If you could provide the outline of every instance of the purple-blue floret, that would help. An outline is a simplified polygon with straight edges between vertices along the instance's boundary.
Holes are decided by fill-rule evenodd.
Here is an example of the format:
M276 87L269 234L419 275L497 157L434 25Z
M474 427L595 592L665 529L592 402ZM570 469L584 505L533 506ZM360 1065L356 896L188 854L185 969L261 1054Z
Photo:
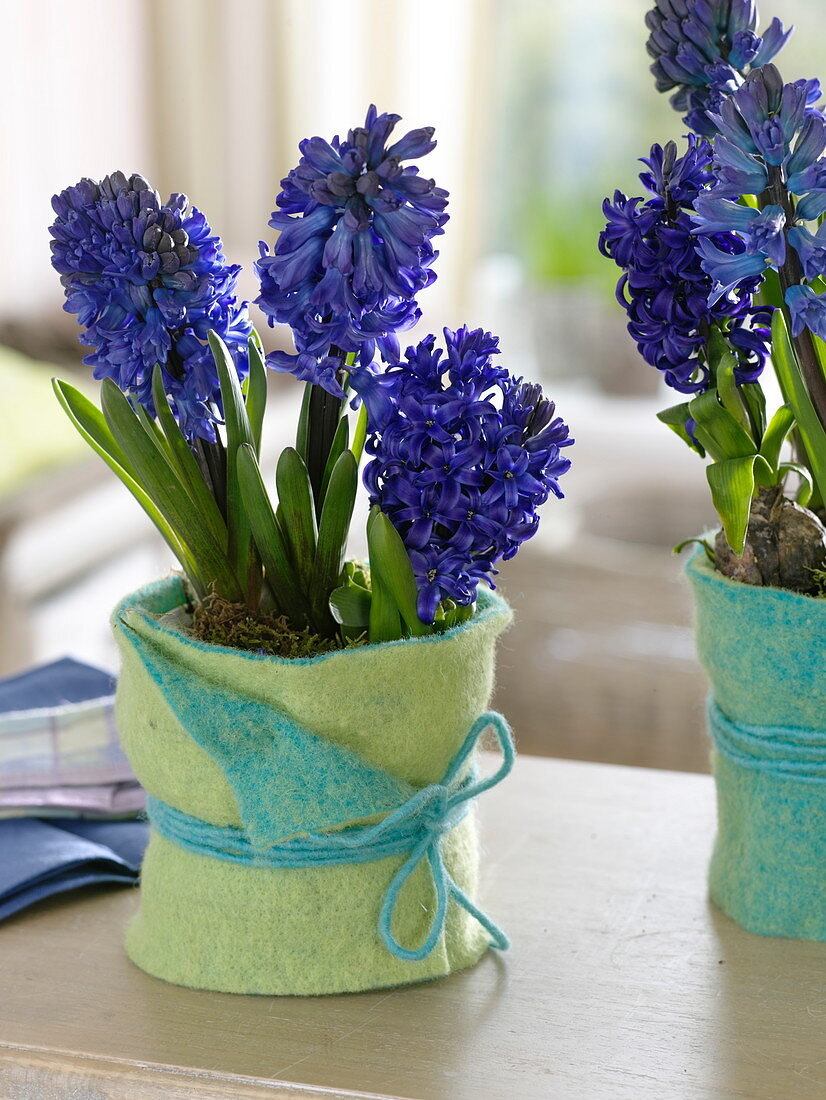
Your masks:
M702 265L713 282L712 299L750 285L769 266L787 271L796 282L786 288L785 301L790 313L794 337L807 328L819 336L826 330L826 301L801 280L813 281L826 274L826 242L819 226L814 235L803 223L820 217L826 210L826 121L816 106L821 90L817 80L800 80L786 84L773 64L748 75L744 83L724 104L717 119L720 132L713 149L713 186L697 200L694 219ZM733 233L740 244L736 254L718 246L719 234ZM757 209L739 200L743 194L756 196Z

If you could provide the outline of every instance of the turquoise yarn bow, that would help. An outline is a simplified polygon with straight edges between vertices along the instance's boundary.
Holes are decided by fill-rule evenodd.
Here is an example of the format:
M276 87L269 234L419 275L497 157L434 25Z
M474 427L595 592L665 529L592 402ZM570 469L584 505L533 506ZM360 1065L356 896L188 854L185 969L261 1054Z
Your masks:
M444 930L448 905L451 898L477 920L491 936L492 947L508 949L509 938L455 883L444 864L441 849L441 838L464 819L474 798L501 782L511 771L516 756L510 729L503 715L489 711L477 719L441 781L421 789L376 825L351 827L336 833L310 833L263 848L252 844L243 829L213 825L182 812L152 796L147 797L147 812L154 827L161 835L189 851L250 866L285 869L367 862L408 852L408 857L391 880L379 915L378 930L388 950L402 960L421 961L433 951ZM431 868L436 896L436 909L426 940L416 949L404 948L392 934L392 918L403 887L424 858ZM458 779L482 735L490 727L496 734L502 753L502 763L493 775L480 780L475 772Z
M505 778L512 768L516 755L509 726L503 716L495 712L489 712L478 718L441 782L424 788L375 828L380 829L410 819L421 822L419 839L408 858L391 881L380 915L379 930L385 944L396 957L411 961L421 961L432 952L444 928L450 897L475 918L488 931L493 946L501 950L509 948L509 941L504 932L479 909L455 883L445 867L441 851L441 837L458 823L467 811L470 801ZM407 949L398 943L391 931L392 916L401 890L423 858L428 860L432 871L437 899L436 912L427 938L418 949ZM456 787L456 779L484 731L490 727L494 728L504 757L499 769L487 779L479 780L473 775Z

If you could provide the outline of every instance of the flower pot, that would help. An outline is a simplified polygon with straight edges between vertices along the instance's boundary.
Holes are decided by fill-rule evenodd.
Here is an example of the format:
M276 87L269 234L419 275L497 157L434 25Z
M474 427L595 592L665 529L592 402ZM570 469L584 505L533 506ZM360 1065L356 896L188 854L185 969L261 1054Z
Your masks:
M732 581L717 572L700 549L686 566L695 597L698 654L710 680L709 721L718 807L718 829L710 869L710 893L717 906L748 930L766 935L826 941L826 601L778 589L755 587Z
M272 994L326 994L390 986L434 978L474 964L490 945L506 946L504 936L474 904L479 856L471 797L505 774L512 760L512 744L501 716L484 714L493 686L495 640L510 621L509 607L494 594L481 594L474 619L440 636L353 648L306 660L287 660L196 642L185 630L183 583L171 577L126 598L112 619L122 658L116 715L125 750L148 794L152 834L142 872L140 909L127 931L126 951L139 968L174 983L217 991ZM488 725L497 729L505 758L496 776L480 782L473 765L475 743Z

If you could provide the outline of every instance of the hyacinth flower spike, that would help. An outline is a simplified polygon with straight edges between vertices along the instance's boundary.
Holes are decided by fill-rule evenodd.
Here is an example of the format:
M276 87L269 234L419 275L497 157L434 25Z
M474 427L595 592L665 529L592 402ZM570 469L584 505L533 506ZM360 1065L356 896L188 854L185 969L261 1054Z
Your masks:
M411 563L417 597L406 610L426 625L458 621L470 614L480 580L492 586L497 561L513 557L523 542L537 531L539 507L552 495L560 497L559 479L571 466L563 451L573 443L567 428L538 386L523 383L493 360L499 354L498 339L483 330L463 327L455 332L444 329L444 347L437 347L433 334L407 349L403 361L387 370L380 392L371 386L361 392L372 428L365 446L370 457L363 478L377 516L369 532L371 567L381 576L387 526L393 526L396 563L404 550Z
M53 198L56 219L51 228L52 264L60 275L66 296L65 311L76 314L83 329L81 341L93 349L84 359L98 379L110 378L154 417L152 374L156 364L161 366L165 390L187 440L214 441L223 418L219 380L207 341L208 330L216 331L232 351L238 377L246 376L247 341L252 331L245 303L237 304L234 293L240 267L226 264L221 244L198 209L190 207L185 195L174 194L164 203L143 177L116 172L97 183L86 178Z
M716 132L715 114L726 97L736 90L749 73L769 63L789 39L792 29L786 30L779 19L774 19L761 35L757 33L758 21L757 5L751 0L659 0L645 18L650 33L647 45L649 55L654 59L651 69L659 91L672 91L671 103L675 110L686 112L682 120L693 132L712 138Z
M820 428L812 427L818 438L826 424L826 379L821 361L823 353L815 341L826 336L826 298L821 297L816 285L826 269L823 239L804 225L826 211L826 122L815 108L820 92L818 81L806 80L785 83L774 65L767 65L747 77L742 86L725 101L718 117L720 132L713 149L714 180L706 193L698 198L694 220L703 268L713 279L712 298L734 290L771 267L777 271L787 318L776 317L775 327L785 324L790 331L797 363L791 366L800 372ZM717 236L721 233L733 234L737 242L735 253L719 247ZM813 471L822 493L826 490L826 471ZM811 452L820 449L813 440L807 450L810 463L817 463ZM737 200L743 195L754 195L753 206Z
M714 281L712 297L735 293L759 276L760 260L777 271L784 310L773 317L776 350L791 339L790 355L774 356L787 399L792 402L804 445L801 455L818 485L818 498L826 499L826 464L817 457L826 445L826 356L818 343L826 327L826 302L819 281L820 250L811 244L814 233L801 223L818 220L826 210L826 162L822 155L826 141L818 80L804 79L785 84L772 61L791 34L775 18L762 36L757 35L758 15L754 0L658 0L645 19L650 32L648 48L658 91L673 91L672 106L688 113L683 120L697 132L714 139L712 187L699 201L696 222L703 265ZM740 242L733 250L719 247L713 225L736 234ZM764 220L743 222L742 207L755 207ZM731 199L729 208L709 200Z
M769 205L761 211L713 194L713 149L705 139L689 138L686 153L678 158L675 143L653 147L640 178L649 195L629 199L618 192L603 205L608 221L599 241L601 250L624 270L616 292L629 317L628 328L645 360L661 371L667 384L690 399L663 411L659 418L700 454L713 460L706 470L713 501L720 515L729 544L739 553L744 547L754 487L777 487L788 474L779 457L780 444L791 429L792 419L786 408L768 425L765 419L765 400L758 382L768 356L770 308L753 304L770 257L781 262L785 256L784 210ZM709 269L709 256L714 262L713 274Z
M231 599L257 606L262 585L247 527L240 508L231 452L244 417L244 436L258 447L265 399L265 374L258 344L247 315L246 303L237 303L233 293L240 268L226 264L220 243L201 213L180 193L163 202L143 177L115 172L98 183L86 178L53 198L56 219L52 227L52 261L66 292L66 310L77 315L83 330L80 341L94 349L84 358L102 382L102 411L70 384L55 381L56 394L80 433L131 490L181 563L198 597L213 589Z
M755 0L657 0L655 7L646 14L646 24L650 32L646 50L653 59L651 67L658 92L672 91L671 102L675 109L685 113L683 120L696 134L713 137L717 131L716 113L727 96L739 87L747 75L771 61L785 44L792 32L775 18L760 36L757 32L759 20Z
M706 476L724 529L709 552L728 576L807 591L824 558L826 534L816 516L792 505L782 494L790 474L799 479L798 502L826 497L826 436L819 409L826 411L826 381L816 341L821 330L819 268L824 252L820 229L801 224L824 208L822 155L826 142L817 81L801 80L785 85L771 60L789 36L776 19L759 37L757 6L750 0L658 0L646 20L651 33L648 44L658 91L674 90L671 102L697 134L681 158L673 145L653 147L641 180L649 195L629 198L619 192L603 206L607 221L599 248L623 270L616 293L629 318L629 330L646 360L661 371L666 382L689 398L658 415L694 450L710 459ZM770 419L758 379L770 352L786 402ZM791 433L804 444L804 464L783 461L782 446ZM765 276L778 272L783 309L774 309L775 292ZM748 541L752 520L772 537Z
M428 154L435 146L432 127L411 130L394 143L390 137L400 118L393 114L381 114L371 105L363 125L350 130L345 139L312 137L300 143L301 160L283 181L269 225L280 233L272 254L263 242L256 270L261 285L257 303L269 320L291 326L296 353L277 351L267 357L268 366L308 382L307 406L299 432L299 450L305 455L314 492L318 498L332 442L339 425L349 368L357 363L368 367L378 352L388 363L398 360L398 333L411 327L421 315L416 296L435 280L433 238L443 233L448 195L410 162Z
M736 266L736 276L718 292L697 251L692 212L711 181L712 149L706 139L689 137L685 153L678 157L675 143L653 146L640 179L648 195L629 198L619 191L602 205L608 221L599 238L599 249L623 270L616 293L629 318L628 330L646 361L661 372L666 383L682 394L702 394L712 382L705 352L710 328L719 327L736 353L735 376L737 383L756 381L766 363L769 311L753 302L766 261L739 254L740 242L731 228L715 230L715 250Z

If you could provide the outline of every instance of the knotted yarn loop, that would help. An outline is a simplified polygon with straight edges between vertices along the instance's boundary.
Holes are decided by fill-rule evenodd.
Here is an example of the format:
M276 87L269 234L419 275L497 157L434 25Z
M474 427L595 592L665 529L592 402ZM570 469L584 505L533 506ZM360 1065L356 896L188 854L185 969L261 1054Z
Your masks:
M425 802L418 816L423 828L430 832L443 835L453 827L447 818L450 802L450 792L443 786L439 784L434 784L425 789L429 797Z
M414 817L419 816L418 840L409 857L395 875L386 893L379 920L379 931L386 946L397 957L410 961L421 961L433 951L444 929L448 904L451 898L475 918L488 931L493 947L503 950L510 946L506 934L480 910L457 885L446 869L441 850L441 837L457 824L467 810L470 801L505 778L513 767L515 751L509 726L503 716L495 712L487 712L478 718L440 783L426 787L380 825L385 825L398 815L400 819L412 810ZM391 931L392 917L402 889L421 861L426 858L430 864L436 893L436 911L428 934L423 944L415 949L406 949L396 939ZM494 774L481 781L473 774L456 786L457 777L473 752L481 736L489 728L494 730L502 752L502 763ZM421 809L415 805L421 799Z
M477 920L491 937L492 946L506 950L510 943L504 932L472 902L450 876L442 855L442 839L465 818L473 799L502 781L514 767L515 750L508 722L499 713L491 711L478 717L440 782L420 789L413 796L375 825L349 827L333 833L307 833L262 849L251 842L244 829L212 825L175 808L150 795L147 799L147 812L153 826L161 835L187 850L198 854L249 865L277 869L304 868L366 862L407 853L407 858L391 880L380 911L378 930L385 945L397 958L419 962L430 955L442 936L451 899ZM392 919L402 890L423 859L431 868L436 898L435 914L424 942L418 948L404 948L392 934ZM482 735L490 728L496 734L503 760L493 775L480 779L474 770L465 770Z

